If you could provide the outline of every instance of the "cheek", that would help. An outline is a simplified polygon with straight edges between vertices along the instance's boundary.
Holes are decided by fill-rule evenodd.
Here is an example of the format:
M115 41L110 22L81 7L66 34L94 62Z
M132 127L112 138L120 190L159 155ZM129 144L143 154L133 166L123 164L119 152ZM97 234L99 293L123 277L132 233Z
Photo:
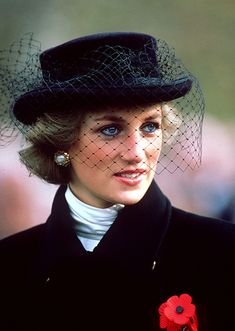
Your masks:
M145 149L146 155L153 160L157 160L158 159L161 152L162 146L162 140L161 136L156 139L148 144L146 144Z
M115 160L117 157L118 149L116 145L116 147L111 144L104 142L102 144L89 141L85 141L82 145L78 143L71 149L70 154L70 158L78 164L83 164L90 168L97 168L104 171L110 168L111 164L115 164Z
M152 149L149 153L147 158L147 162L146 162L150 171L151 169L154 174L156 170L156 169L160 154L160 150L158 149Z

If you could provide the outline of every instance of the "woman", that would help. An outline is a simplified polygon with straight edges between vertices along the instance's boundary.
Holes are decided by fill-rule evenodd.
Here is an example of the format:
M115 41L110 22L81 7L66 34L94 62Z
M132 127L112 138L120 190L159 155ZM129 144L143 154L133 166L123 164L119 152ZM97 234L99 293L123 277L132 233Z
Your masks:
M52 211L47 222L3 240L0 244L1 270L1 324L2 330L158 330L229 330L233 328L234 288L234 263L235 241L234 226L225 222L191 214L173 207L154 181L155 172L193 167L200 162L200 136L204 105L202 94L196 79L186 70L166 43L151 36L139 33L104 33L79 38L40 53L32 39L20 43L20 52L14 43L10 54L18 54L16 67L9 67L9 61L4 63L1 75L12 72L3 82L3 89L11 101L11 122L24 136L28 145L20 153L21 159L31 173L50 183L61 184L53 202ZM3 116L1 137L9 137L9 123ZM40 66L37 61L40 54Z

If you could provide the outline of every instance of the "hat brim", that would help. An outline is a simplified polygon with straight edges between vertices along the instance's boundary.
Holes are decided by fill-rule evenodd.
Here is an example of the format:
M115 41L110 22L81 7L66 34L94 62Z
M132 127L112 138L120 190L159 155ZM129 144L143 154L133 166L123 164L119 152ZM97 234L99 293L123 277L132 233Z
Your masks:
M115 87L93 87L85 86L77 88L75 86L66 84L64 87L62 83L59 87L58 84L49 88L40 88L26 93L16 100L13 109L13 113L17 120L26 125L32 125L42 114L49 112L54 112L65 111L69 107L77 105L78 112L81 107L85 106L89 109L89 105L97 106L104 105L123 105L132 103L133 105L166 102L182 97L190 91L193 82L191 78L183 78L173 82L162 85L156 85L156 79L149 80L147 84L140 84Z

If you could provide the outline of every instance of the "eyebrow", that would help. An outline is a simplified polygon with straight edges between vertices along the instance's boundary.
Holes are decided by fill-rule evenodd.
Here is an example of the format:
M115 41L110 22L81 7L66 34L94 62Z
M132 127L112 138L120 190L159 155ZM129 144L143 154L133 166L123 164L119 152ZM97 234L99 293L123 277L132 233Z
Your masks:
M150 121L158 118L161 119L162 117L162 115L157 112L158 113L156 113L145 118L146 121Z
M107 114L108 115L104 115L100 117L95 118L94 121L100 121L104 120L113 121L125 122L125 116L124 118L120 116L120 117L115 115L111 115ZM142 119L145 121L149 121L154 120L158 118L162 118L161 114L159 114L159 112L154 113L154 114L148 116Z
M94 119L94 121L100 121L104 120L111 121L116 121L125 122L125 120L121 117L120 117L113 115L104 115L100 117Z

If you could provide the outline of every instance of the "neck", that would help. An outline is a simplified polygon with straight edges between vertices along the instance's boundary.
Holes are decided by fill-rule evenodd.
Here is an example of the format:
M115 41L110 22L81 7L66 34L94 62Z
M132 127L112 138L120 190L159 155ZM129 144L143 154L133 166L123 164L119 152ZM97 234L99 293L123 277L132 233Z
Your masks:
M94 240L95 245L101 240L104 235L108 230L115 220L118 214L118 211L125 206L118 204L111 206L107 208L98 208L87 204L83 202L75 196L68 186L65 195L70 211L70 213L75 222L74 223L74 228L78 237L81 241L85 238L90 240Z

